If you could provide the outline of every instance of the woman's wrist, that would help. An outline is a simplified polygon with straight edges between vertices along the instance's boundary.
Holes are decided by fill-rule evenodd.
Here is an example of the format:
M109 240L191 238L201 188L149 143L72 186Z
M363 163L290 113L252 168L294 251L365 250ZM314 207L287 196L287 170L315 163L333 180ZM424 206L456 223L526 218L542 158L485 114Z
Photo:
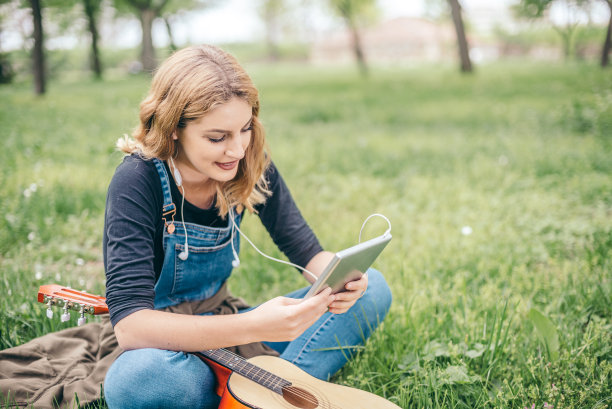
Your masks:
M311 259L305 267L309 271L317 277L322 273L326 266L327 266L334 256L334 253L327 251L321 251L311 258ZM303 273L304 277L312 284L316 279L307 273Z

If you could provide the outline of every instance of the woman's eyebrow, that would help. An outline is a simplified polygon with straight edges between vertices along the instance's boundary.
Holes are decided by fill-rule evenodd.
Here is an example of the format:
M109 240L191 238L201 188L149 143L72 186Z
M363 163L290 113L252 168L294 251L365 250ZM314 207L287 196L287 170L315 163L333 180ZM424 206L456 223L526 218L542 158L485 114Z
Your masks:
M216 128L210 129L209 129L204 132L209 132L226 133L232 133L228 130L226 130ZM242 129L246 127L252 122L253 118L253 116L251 116L244 126L240 129Z

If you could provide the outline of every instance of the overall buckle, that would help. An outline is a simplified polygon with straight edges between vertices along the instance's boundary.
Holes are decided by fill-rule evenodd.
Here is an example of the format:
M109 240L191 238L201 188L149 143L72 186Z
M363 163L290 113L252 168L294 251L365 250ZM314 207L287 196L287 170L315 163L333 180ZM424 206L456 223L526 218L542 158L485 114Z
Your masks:
M176 208L173 202L171 204L163 206L162 214L162 218L167 231L169 234L173 234L175 230L174 220L174 216L176 213ZM170 221L167 220L168 216L170 216Z

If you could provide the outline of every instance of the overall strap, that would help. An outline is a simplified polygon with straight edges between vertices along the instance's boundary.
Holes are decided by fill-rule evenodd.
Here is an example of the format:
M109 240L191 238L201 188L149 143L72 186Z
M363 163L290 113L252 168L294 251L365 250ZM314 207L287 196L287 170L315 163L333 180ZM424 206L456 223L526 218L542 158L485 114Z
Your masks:
M175 231L174 223L174 216L176 213L176 207L172 200L168 175L165 167L163 161L156 158L152 158L160 178L162 187L163 199L162 220L163 218L167 232L171 234Z

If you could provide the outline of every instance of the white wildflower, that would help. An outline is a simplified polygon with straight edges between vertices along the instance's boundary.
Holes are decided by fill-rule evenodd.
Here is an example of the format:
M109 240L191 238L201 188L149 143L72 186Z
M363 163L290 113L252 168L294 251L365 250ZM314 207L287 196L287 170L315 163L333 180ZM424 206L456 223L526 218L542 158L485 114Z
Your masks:
M471 227L466 225L461 228L461 234L466 236L472 234L473 230Z
M75 261L76 265L81 266L85 264L85 261L81 258L77 258Z
M17 217L13 214L9 214L11 213L5 215L5 219L10 225L14 225L17 221Z

